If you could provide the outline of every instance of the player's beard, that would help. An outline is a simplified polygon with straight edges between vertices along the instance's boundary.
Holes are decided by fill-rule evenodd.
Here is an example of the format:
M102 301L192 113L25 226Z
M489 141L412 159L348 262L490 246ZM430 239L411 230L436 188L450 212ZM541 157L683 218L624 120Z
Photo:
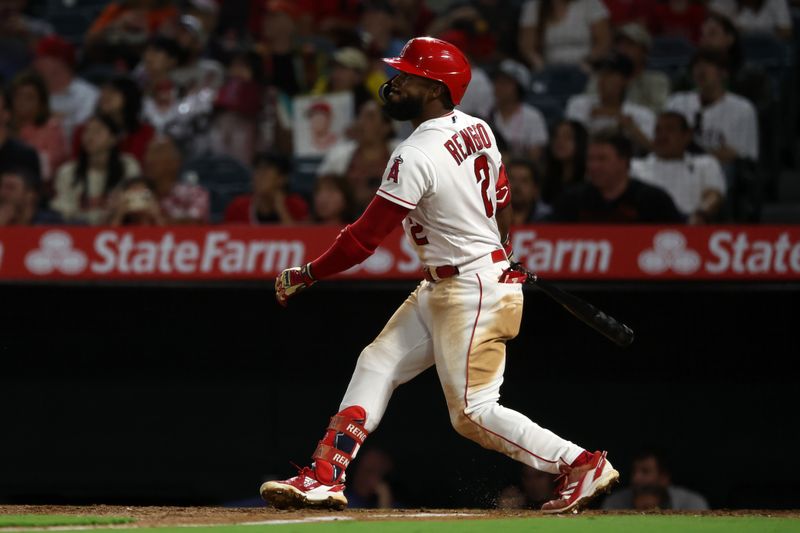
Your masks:
M383 108L385 113L394 120L401 121L408 121L420 116L423 110L423 101L421 97L417 98L408 96L399 101L395 102L387 98L384 102Z

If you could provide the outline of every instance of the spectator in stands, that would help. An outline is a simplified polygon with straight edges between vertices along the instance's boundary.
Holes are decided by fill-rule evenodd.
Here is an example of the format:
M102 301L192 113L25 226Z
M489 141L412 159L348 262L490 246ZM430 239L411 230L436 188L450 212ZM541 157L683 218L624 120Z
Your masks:
M492 111L495 107L494 87L491 79L485 70L470 57L469 51L471 47L469 43L469 37L463 30L450 30L440 35L440 38L455 45L464 52L471 64L471 80L458 107L462 112L488 120Z
M628 136L640 150L648 150L652 141L655 123L655 115L649 109L629 101L625 95L632 78L634 69L633 63L625 55L613 54L594 63L594 67L597 78L597 96L587 93L571 97L568 102L565 114L567 118L581 122L591 132L612 128L618 128Z
M699 47L719 51L727 56L732 75L738 72L743 62L743 53L741 45L739 33L737 29L728 17L716 13L710 12L701 27L699 45Z
M357 461L354 465L354 470L346 489L345 494L348 500L348 508L392 508L397 506L387 478L393 469L393 462L390 456L384 451L374 448L368 448L361 452Z
M654 6L657 2L654 0L604 0L604 3L609 12L612 28L617 28L630 23L634 23L642 25L646 25L651 17Z
M500 57L507 57L515 54L515 41L519 9L516 2L512 0L467 0L459 2L454 2L443 15L434 20L426 32L429 35L438 36L447 31L455 29L466 31L469 36L470 44L468 52L478 63L496 62Z
M225 210L224 222L255 225L262 224L281 224L286 225L304 222L308 219L309 211L306 201L300 195L288 193L287 188L288 178L291 171L289 160L283 156L275 154L260 154L254 163L253 182L253 193L242 195L234 199Z
M254 159L259 143L259 123L263 106L264 92L262 86L253 80L248 80L236 77L229 77L220 89L216 98L212 120L209 132L211 153L229 155L247 165Z
M142 85L149 94L153 94L154 88L167 81L176 82L172 77L172 73L183 61L186 54L176 40L165 36L156 36L149 41L142 56L142 61L139 70L142 77Z
M312 43L306 43L302 50L299 46L298 33L298 21L304 16L300 4L286 0L271 0L263 3L265 9L261 17L260 39L254 46L263 58L268 83L276 86L285 94L292 96L306 92L313 86L322 58Z
M121 130L114 120L104 115L97 115L87 122L82 138L81 149L76 159L61 166L57 171L54 183L55 197L51 203L51 208L58 212L68 221L87 222L91 224L98 224L105 220L107 213L107 204L110 192L122 181L140 175L140 166L132 156L120 152L119 145Z
M520 157L528 157L536 160L540 158L542 150L548 140L547 126L543 115L534 107L524 102L525 95L531 84L530 74L527 68L522 64L510 59L506 59L501 62L493 77L494 86L495 108L491 115L491 119L495 132L500 134L508 144L513 155Z
M21 170L35 176L37 180L41 180L40 161L38 156L35 150L27 145L13 138L10 128L10 121L11 117L8 97L5 91L0 86L0 172L4 172L10 170Z
M633 160L630 174L645 182L663 189L669 194L680 211L687 217L690 224L703 224L714 221L722 205L726 189L725 178L721 167L714 157L704 154L692 154L687 151L692 141L693 133L684 116L676 112L667 111L662 113L658 118L652 154L643 159Z
M100 87L100 95L97 107L98 112L108 116L113 119L121 131L120 151L134 156L139 162L143 161L145 152L155 134L154 128L149 124L141 120L142 104L142 91L134 80L127 76L119 75L111 78L103 83ZM82 125L76 129L72 142L73 153L78 154L84 126Z
M666 109L682 113L687 119L695 133L695 141L704 149L715 156L723 164L733 163L737 158L756 160L759 152L758 125L756 112L752 104L744 98L728 92L727 87L730 67L726 56L718 51L701 49L696 54L692 61L692 77L697 88L693 91L676 93L667 102Z
M615 35L615 48L616 52L628 58L633 63L633 71L626 90L626 101L648 108L652 112L657 113L662 109L670 93L670 80L663 72L647 69L648 56L652 45L652 40L647 30L643 25L636 23L629 23L619 28Z
M153 190L152 184L141 176L120 182L113 193L109 202L108 225L113 226L161 226L167 223Z
M365 102L374 98L365 85L365 79L369 66L368 58L360 49L353 47L344 47L335 51L331 59L332 63L329 76L320 76L311 93L317 95L328 93L336 93L347 92L352 93L356 110Z
M789 40L792 36L792 19L787 0L711 0L710 9L727 17L744 33L770 33L780 38Z
M552 499L554 493L556 476L533 468L527 465L521 465L519 481L503 489L497 497L497 508L502 509L528 509L539 510L544 503Z
M517 225L527 224L544 220L552 214L552 208L541 200L541 173L538 166L532 159L513 159L505 165L511 190L511 205L513 210L512 219L512 224Z
M619 132L611 130L594 134L589 143L587 163L587 174L589 182L578 185L564 192L555 204L552 220L560 222L633 223L682 223L684 219L667 193L663 190L631 177L629 171L629 165L632 154L632 146L630 140Z
M588 64L595 60L608 54L611 47L611 33L609 21L609 12L600 0L527 0L523 6L519 22L519 32L518 45L521 56L535 69L541 69L545 64L562 63L584 66L588 71Z
M643 450L634 457L631 473L630 487L616 490L604 500L602 507L607 510L626 509L643 509L652 508L653 504L657 502L659 508L664 509L692 511L705 510L709 509L706 499L698 493L671 484L671 474L663 455L653 450ZM666 492L667 498L658 495L658 488Z
M655 4L649 24L649 28L654 36L665 36L682 37L693 43L697 43L701 25L707 14L707 10L703 2L694 0L669 0Z
M588 133L585 127L579 122L572 120L563 120L554 127L550 142L546 150L545 157L544 177L542 185L542 200L551 205L564 190L585 180L586 158L588 147Z
M364 209L369 203L376 192L390 156L396 146L392 121L382 111L381 106L374 101L370 101L361 106L352 131L354 139L341 142L328 151L317 170L317 176L328 174L344 176L351 187L358 211Z
M109 3L92 24L88 31L89 38L95 38L100 35L125 34L143 35L145 40L148 35L153 35L172 21L178 16L179 12L171 0L122 0Z
M398 35L407 37L418 35L425 35L427 29L436 17L435 13L428 5L428 0L389 0L389 4L395 9L395 27Z
M60 224L64 221L57 213L40 207L39 180L37 176L25 169L9 169L0 172L0 226L12 226L49 225Z
M42 20L32 18L25 13L27 0L5 0L0 3L0 79L10 79L29 65L32 59L32 51L37 40L54 33L53 26Z
M144 159L143 174L147 179L159 204L163 218L171 224L207 224L209 220L210 208L209 192L203 187L197 184L181 181L181 171L183 159L178 147L174 141L166 135L154 139L149 145Z
M344 176L328 175L321 176L314 182L313 201L314 221L319 224L342 226L355 220L356 211L352 188Z
M395 35L395 28L400 21L398 19L401 15L387 3L376 2L367 4L361 17L359 31L366 55L371 58L397 57L406 42ZM384 72L383 79L394 74L393 69L387 65L382 65L380 69Z
M208 34L200 19L191 15L184 15L179 18L175 34L175 39L183 51L183 60L179 68L172 72L172 78L179 87L190 93L205 88L219 89L224 79L224 70L221 64L216 60L202 57L208 43Z
M50 97L50 109L55 115L60 117L66 140L70 139L74 128L86 121L93 114L99 95L97 88L80 78L76 77L74 69L76 63L74 46L54 34L39 41L36 50L35 68L45 81Z
M10 107L12 128L18 137L38 152L43 179L49 182L57 168L69 158L69 151L62 127L59 119L51 114L49 97L44 80L32 70L19 74L13 81L10 90Z

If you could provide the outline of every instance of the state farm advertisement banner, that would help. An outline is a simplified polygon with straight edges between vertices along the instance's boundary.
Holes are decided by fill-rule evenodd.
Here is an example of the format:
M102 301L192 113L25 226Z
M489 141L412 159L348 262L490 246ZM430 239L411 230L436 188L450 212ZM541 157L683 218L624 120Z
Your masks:
M338 229L322 227L267 227L215 226L188 228L0 228L0 281L71 280L254 280L274 278L282 269L310 261L327 249L338 233ZM725 226L707 227L538 225L514 228L512 238L516 257L531 270L552 279L598 280L800 280L800 226ZM421 265L411 245L398 230L366 262L339 276L352 279L422 279Z

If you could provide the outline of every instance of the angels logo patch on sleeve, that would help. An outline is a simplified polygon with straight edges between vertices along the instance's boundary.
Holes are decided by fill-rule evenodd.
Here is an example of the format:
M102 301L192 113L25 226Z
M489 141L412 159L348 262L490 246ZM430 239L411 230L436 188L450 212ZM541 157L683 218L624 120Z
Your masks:
M393 164L387 176L386 181L394 181L395 183L399 183L399 168L403 161L402 157L398 155L394 160Z

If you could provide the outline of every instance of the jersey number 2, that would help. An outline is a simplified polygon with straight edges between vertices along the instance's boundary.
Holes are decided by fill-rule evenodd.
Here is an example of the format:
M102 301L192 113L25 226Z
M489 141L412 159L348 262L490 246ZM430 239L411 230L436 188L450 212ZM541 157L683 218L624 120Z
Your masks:
M477 181L481 186L481 193L486 215L490 219L494 214L494 207L489 196L490 178L490 173L488 160L486 155L481 155L475 159L474 166L474 170Z

